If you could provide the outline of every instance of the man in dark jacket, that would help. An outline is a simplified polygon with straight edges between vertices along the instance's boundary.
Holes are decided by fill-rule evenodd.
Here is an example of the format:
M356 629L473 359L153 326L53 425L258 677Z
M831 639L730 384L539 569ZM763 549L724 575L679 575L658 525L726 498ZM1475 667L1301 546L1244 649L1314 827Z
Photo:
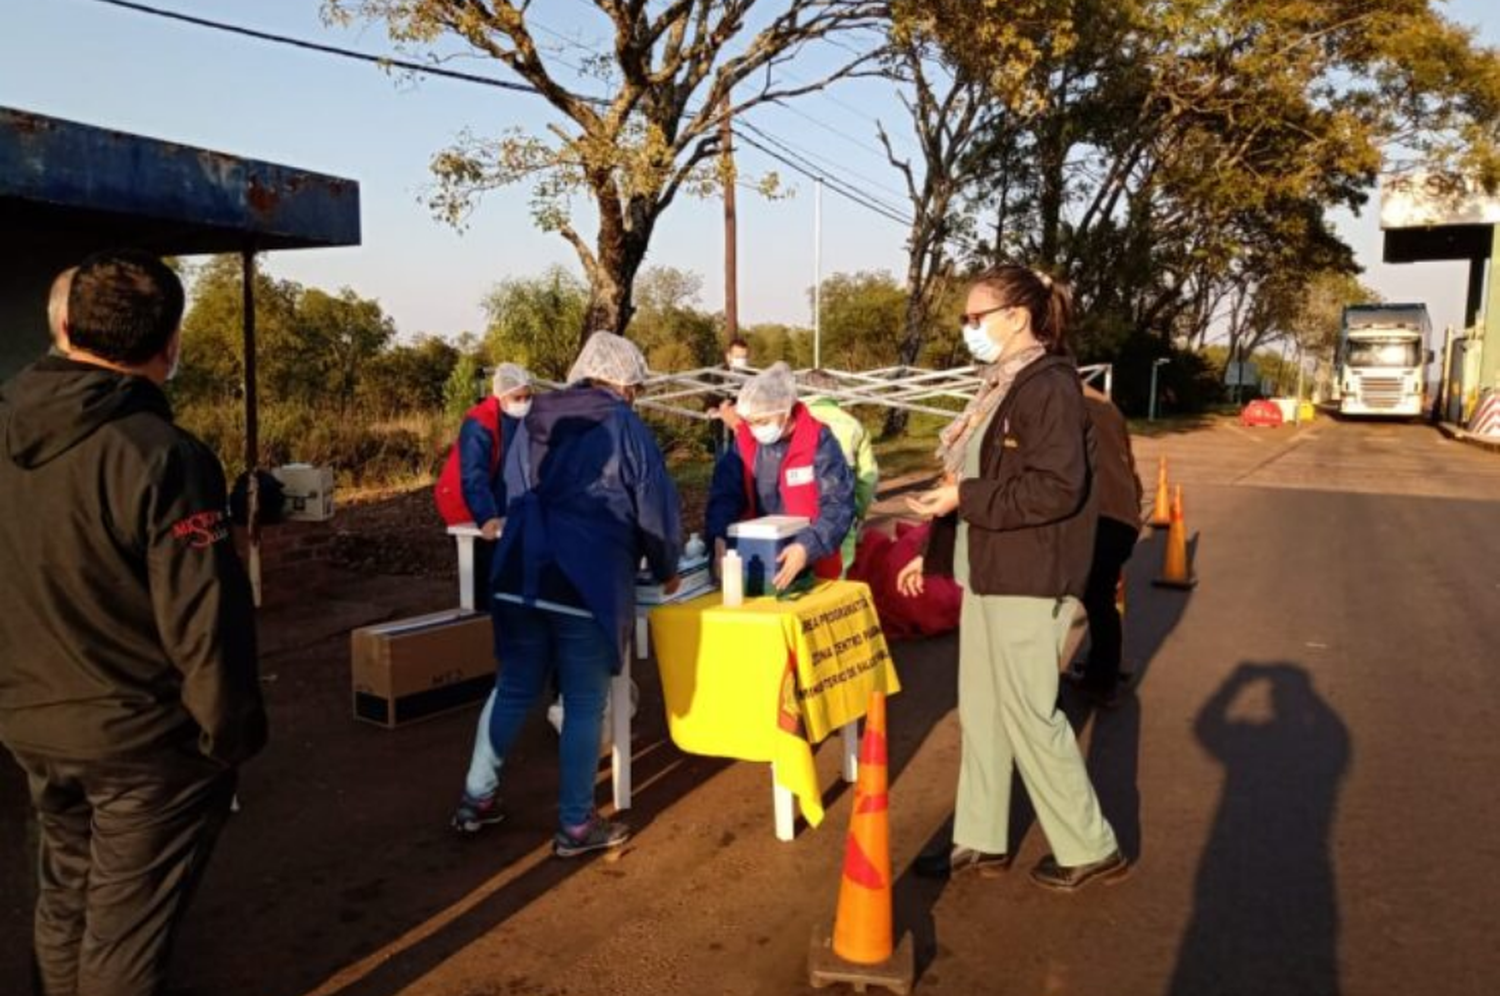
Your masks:
M1123 566L1131 557L1139 535L1142 487L1136 468L1126 420L1108 396L1085 384L1084 399L1096 443L1096 481L1099 494L1099 517L1089 581L1082 599L1090 627L1090 650L1084 672L1082 690L1097 705L1112 709L1120 704L1125 690L1122 684L1122 624L1115 597Z
M74 274L58 355L37 361L0 389L0 505L0 607L0 739L26 773L40 830L39 894L35 922L35 960L42 992L145 996L163 991L171 941L232 803L236 766L263 747L267 728L258 684L250 587L230 542L223 471L211 450L174 425L163 387L179 357L183 291L175 273L150 255L126 251L93 255Z

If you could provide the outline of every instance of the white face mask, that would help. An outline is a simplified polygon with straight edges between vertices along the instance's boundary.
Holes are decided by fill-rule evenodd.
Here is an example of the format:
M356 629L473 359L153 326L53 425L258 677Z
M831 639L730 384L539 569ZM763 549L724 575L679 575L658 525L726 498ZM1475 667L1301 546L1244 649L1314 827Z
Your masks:
M962 331L964 342L972 356L981 363L993 363L1001 354L1003 348L986 333L983 320L973 323L964 325Z
M746 369L749 365L748 357L738 356L734 356L729 359L728 364L731 369Z
M523 419L528 415L532 407L532 401L528 399L523 401L503 401L500 406L505 415L518 420Z
M758 443L762 445L770 445L779 441L783 433L784 423L780 422L751 425L751 433Z

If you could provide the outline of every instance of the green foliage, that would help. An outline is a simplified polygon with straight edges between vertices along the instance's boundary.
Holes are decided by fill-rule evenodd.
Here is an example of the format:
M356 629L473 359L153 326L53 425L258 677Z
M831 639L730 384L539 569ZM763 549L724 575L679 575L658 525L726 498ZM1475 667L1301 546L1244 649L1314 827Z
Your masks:
M443 388L443 411L446 422L456 427L462 420L467 411L483 397L485 392L482 382L483 371L477 359L473 355L463 354L455 363Z
M376 301L362 298L346 287L336 295L274 277L260 265L254 279L258 387L261 401L268 406L281 402L334 402L346 408L357 395L362 368L390 344L396 328ZM179 376L173 387L175 397L190 401L231 399L239 394L244 377L242 274L239 256L216 256L198 268L191 282L191 304L183 320L183 357Z
M653 267L643 271L637 279L634 294L637 310L626 334L643 350L652 371L678 371L715 365L721 362L723 349L720 339L721 321L715 316L702 312L697 306L703 279L697 274L670 267Z
M460 356L459 350L444 340L434 336L423 336L408 344L395 344L369 359L360 370L359 397L362 408L375 411L440 410L443 406L445 385Z
M562 382L577 354L578 342L577 331L587 310L588 292L583 283L566 269L555 265L535 278L515 277L502 280L485 299L483 307L490 318L483 345L491 363L514 362L524 366L536 376Z
M283 402L263 410L260 424L261 466L275 466L294 461L334 466L341 486L375 486L428 477L436 471L452 442L452 428L435 412L352 419L343 417L334 408L300 402ZM231 478L243 471L243 411L235 406L197 401L178 407L177 421L216 451Z
M811 328L775 323L763 323L741 328L741 336L749 343L752 366L763 368L779 361L786 362L795 369L812 367L813 347Z
M1352 254L1331 229L1329 211L1362 206L1378 170L1415 164L1460 168L1493 185L1500 177L1500 53L1474 45L1472 33L1447 22L1431 0L1252 0L1234 4L1178 0L897 0L896 37L934 39L949 62L988 84L992 100L1007 111L992 118L971 203L989 234L979 256L1037 262L1074 283L1080 307L1077 339L1083 352L1108 355L1138 334L1200 342L1223 325L1237 341L1255 342L1291 331L1298 300L1323 273L1353 273Z
M854 274L838 273L824 279L822 290L822 329L821 360L824 367L854 371L896 364L903 331L907 293L891 274L885 271L862 271Z

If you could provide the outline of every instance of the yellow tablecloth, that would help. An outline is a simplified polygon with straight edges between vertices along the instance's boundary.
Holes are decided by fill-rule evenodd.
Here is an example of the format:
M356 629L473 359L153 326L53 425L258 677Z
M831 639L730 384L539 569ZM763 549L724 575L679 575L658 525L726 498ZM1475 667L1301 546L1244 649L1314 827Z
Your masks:
M781 602L769 597L749 599L738 608L723 608L719 592L653 610L649 619L665 696L670 734L680 748L691 753L774 763L777 783L795 794L810 825L817 826L824 815L811 747L828 733L864 715L872 691L894 694L900 687L867 585L857 582L827 582L798 600Z

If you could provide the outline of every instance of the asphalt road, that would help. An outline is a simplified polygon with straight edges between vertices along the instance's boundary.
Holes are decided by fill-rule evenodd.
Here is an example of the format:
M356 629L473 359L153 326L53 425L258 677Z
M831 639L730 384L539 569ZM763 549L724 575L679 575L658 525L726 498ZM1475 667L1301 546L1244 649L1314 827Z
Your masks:
M1464 447L1423 426L1320 422L1309 428L1251 432L1230 425L1136 442L1145 477L1164 453L1184 488L1198 587L1188 594L1151 588L1162 540L1145 536L1130 569L1127 653L1141 673L1137 695L1118 711L1093 715L1067 696L1108 815L1137 864L1129 881L1064 898L1036 890L1023 871L1048 851L1036 825L1016 814L1017 867L1006 876L933 885L905 871L949 816L957 761L953 638L896 645L905 691L891 700L892 832L898 927L915 939L921 993L1129 994L1490 994L1500 969L1491 923L1500 847L1496 667L1500 662L1500 456ZM524 737L507 790L512 819L476 840L454 840L443 830L472 734L472 712L390 734L349 723L341 640L330 635L268 661L277 743L245 776L246 809L229 827L179 950L179 977L195 992L220 996L722 993L803 993L808 936L832 914L852 793L838 787L832 748L819 757L830 804L827 823L786 845L772 838L768 769L681 755L665 740L654 679L646 673L636 735L639 835L619 859L563 864L545 856L555 787L554 737L539 724ZM25 959L23 802L13 767L0 778L0 980L20 978Z

